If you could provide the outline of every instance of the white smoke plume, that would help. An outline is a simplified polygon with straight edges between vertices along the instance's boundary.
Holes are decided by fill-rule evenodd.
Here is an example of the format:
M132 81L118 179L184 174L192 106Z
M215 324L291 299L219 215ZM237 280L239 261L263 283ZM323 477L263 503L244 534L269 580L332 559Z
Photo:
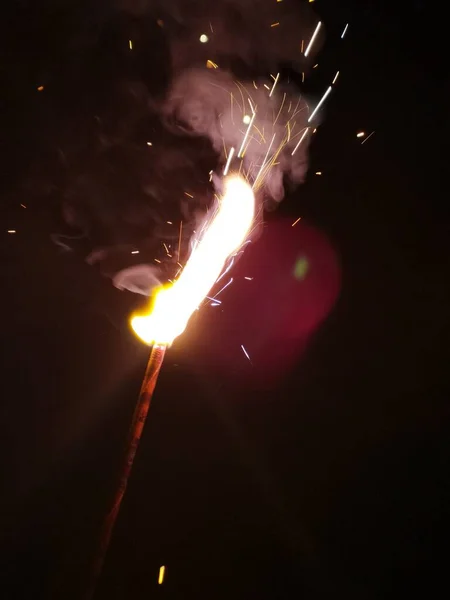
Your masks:
M241 171L256 188L262 189L266 199L280 202L284 195L284 177L297 184L303 181L307 168L307 149L310 137L308 119L310 114L307 102L293 87L279 81L279 76L255 81L238 81L230 73L217 69L186 69L173 82L163 111L170 122L177 123L185 132L209 138L223 164L227 153L234 147L237 161L242 160Z

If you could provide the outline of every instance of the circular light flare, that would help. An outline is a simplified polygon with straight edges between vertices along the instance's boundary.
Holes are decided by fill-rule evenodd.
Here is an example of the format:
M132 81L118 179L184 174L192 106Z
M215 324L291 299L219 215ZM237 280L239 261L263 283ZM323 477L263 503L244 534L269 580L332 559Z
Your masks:
M199 41L202 43L207 43L209 40L208 36L205 34L201 34L199 38Z
M250 123L251 119L252 118L248 115L244 115L243 119L243 123L248 125Z

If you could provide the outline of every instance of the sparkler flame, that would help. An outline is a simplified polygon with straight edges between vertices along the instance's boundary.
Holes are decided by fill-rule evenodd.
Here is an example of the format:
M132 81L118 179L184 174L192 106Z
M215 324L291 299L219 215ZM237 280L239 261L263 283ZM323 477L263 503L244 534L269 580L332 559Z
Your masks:
M155 295L153 305L149 313L132 317L131 326L139 338L146 343L169 344L184 331L191 316L207 295L220 275L228 258L244 243L252 225L255 213L255 199L251 188L240 176L231 176L225 179L225 192L219 203L217 210L194 249L182 273L173 285L161 288Z

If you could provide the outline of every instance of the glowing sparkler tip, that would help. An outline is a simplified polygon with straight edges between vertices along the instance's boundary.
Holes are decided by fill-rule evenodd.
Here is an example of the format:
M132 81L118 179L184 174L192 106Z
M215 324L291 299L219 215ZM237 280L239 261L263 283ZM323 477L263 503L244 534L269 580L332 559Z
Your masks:
M206 34L202 34L201 36L200 34L199 41L202 43L207 43L209 40L208 36Z
M243 119L243 123L245 124L249 124L251 120L251 117L248 115L244 115Z

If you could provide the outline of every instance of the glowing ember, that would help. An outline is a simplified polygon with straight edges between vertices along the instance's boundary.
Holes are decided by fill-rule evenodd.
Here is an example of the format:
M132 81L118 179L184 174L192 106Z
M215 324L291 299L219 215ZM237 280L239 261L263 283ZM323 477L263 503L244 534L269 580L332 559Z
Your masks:
M165 566L163 565L160 567L158 579L158 584L162 584L164 580L165 570Z
M231 176L225 180L225 193L219 204L217 211L198 242L180 276L173 285L160 289L155 296L151 312L144 316L134 316L131 321L131 325L136 334L146 343L169 344L184 331L191 316L201 303L220 275L228 258L243 244L252 226L255 210L254 196L250 186L239 176Z

